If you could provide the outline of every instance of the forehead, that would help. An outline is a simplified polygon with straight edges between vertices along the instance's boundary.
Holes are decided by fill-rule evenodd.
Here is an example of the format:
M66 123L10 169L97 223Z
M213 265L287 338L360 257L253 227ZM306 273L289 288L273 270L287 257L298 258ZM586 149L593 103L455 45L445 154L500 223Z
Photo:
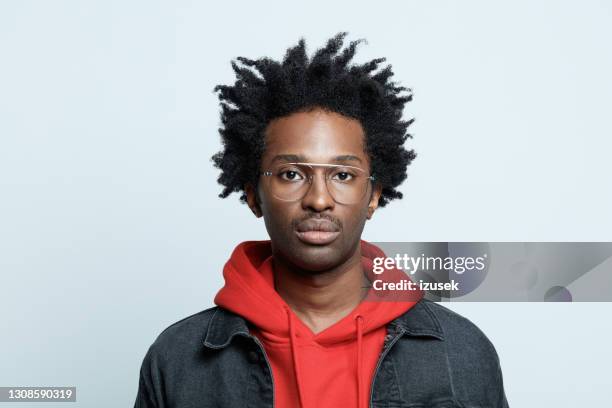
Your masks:
M333 112L329 112L318 109L313 111L299 112L271 121L265 131L265 142L266 148L262 158L264 162L268 162L278 155L299 155L304 161L313 162L332 162L336 156L357 156L363 163L367 163L367 156L365 152L365 141L363 129L359 121Z

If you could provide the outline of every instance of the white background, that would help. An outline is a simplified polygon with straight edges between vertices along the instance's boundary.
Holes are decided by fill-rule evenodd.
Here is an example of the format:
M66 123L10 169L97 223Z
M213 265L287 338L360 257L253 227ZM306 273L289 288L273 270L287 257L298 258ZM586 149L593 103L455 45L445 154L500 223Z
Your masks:
M283 2L9 1L0 4L0 386L77 386L78 407L133 406L142 356L157 335L170 323L209 307L222 282L221 270L232 249L243 240L268 238L263 223L233 196L221 201L210 156L220 149L218 101L211 88L234 81L229 61L237 56L278 58L303 35L311 53L338 31L350 31L349 39L367 38L359 48L357 62L385 55L393 66L398 81L414 90L414 101L407 105L406 118L415 117L410 144L419 154L402 189L406 198L380 210L367 225L363 238L372 241L610 241L612 237L611 139L612 5L602 1L474 1L380 2L338 1ZM612 325L612 304L463 304L449 305L476 323L493 341L501 359L506 390L511 407L600 407L609 404Z

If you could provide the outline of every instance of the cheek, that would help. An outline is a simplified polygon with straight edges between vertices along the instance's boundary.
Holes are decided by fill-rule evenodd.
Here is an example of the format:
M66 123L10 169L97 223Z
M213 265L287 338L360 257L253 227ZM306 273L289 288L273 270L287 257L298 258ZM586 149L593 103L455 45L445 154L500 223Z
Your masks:
M350 222L349 222L351 230L360 232L363 228L366 220L367 214L367 207L365 210L361 209L351 215Z
M355 238L360 237L365 225L367 217L368 209L367 204L363 204L357 208L349 214L346 214L344 225L345 233L347 239L352 240L351 238Z
M365 200L359 204L355 205L350 213L346 215L351 218L351 223L355 225L360 225L364 224L367 218L369 206L369 200Z
M268 200L262 199L262 211L265 225L269 235L273 238L278 238L285 237L293 231L291 225L292 219L292 212L290 206L286 203L280 202L276 200Z

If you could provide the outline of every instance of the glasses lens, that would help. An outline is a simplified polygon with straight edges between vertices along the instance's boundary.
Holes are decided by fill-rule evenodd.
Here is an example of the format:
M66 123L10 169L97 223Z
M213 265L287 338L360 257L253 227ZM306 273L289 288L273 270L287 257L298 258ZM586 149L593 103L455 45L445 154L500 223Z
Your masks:
M271 193L276 197L282 200L292 201L301 199L308 189L308 172L303 166L292 164L282 164L273 168L269 183Z
M343 204L354 204L360 201L363 197L367 189L367 184L369 180L364 171L357 168L349 167L334 167L329 169L327 180L328 190L336 202Z

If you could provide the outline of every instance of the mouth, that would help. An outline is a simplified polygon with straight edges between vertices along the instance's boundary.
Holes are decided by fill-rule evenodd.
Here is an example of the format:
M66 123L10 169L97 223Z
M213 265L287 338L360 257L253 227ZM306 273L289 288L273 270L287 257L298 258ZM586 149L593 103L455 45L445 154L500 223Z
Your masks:
M302 242L313 245L327 245L334 241L340 235L340 230L338 226L330 221L323 219L309 219L298 224L295 231L297 237Z

